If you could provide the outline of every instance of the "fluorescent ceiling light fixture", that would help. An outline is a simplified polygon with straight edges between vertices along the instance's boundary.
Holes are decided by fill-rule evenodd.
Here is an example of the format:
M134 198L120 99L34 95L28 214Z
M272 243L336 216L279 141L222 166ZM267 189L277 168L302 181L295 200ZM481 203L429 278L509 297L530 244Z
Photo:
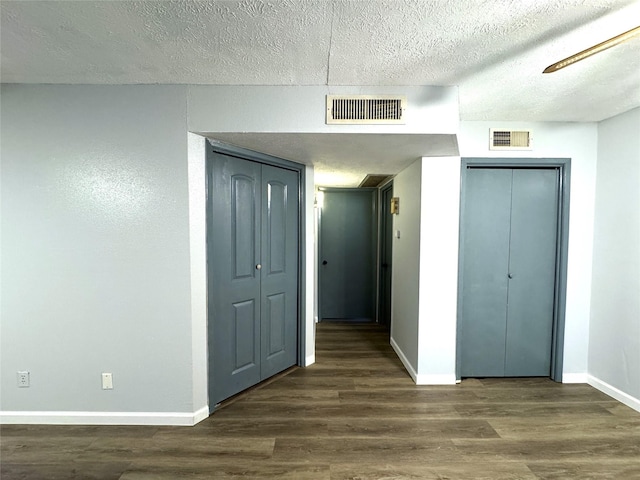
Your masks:
M566 58L547 67L542 73L553 73L563 68L607 49L629 40L636 36L640 35L640 25L630 30L591 47L578 53Z

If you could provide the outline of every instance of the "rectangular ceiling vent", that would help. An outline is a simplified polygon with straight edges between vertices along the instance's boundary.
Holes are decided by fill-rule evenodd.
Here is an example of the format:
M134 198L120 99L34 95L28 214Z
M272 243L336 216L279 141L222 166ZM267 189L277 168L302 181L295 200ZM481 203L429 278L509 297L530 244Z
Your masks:
M490 150L532 150L532 136L530 130L512 130L490 129Z
M327 95L326 100L326 124L405 124L405 114L407 106L407 101L406 96L374 95L357 95L353 96Z

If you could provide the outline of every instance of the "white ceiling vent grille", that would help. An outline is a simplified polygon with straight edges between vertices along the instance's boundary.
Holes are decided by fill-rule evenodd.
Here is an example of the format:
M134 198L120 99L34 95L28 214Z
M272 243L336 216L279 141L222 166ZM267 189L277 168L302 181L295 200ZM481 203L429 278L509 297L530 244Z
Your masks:
M405 114L407 102L406 96L373 95L342 96L336 95L328 95L326 98L326 124L405 124Z
M532 136L530 130L512 130L490 129L490 150L532 150Z

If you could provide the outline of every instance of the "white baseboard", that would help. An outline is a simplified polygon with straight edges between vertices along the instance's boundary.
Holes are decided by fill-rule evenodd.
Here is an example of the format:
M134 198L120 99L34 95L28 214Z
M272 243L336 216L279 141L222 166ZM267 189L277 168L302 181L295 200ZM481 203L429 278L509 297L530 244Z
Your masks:
M455 374L418 374L416 382L417 385L454 385L457 383Z
M193 421L192 425L195 425L209 417L209 409L208 405L206 405L195 412L194 411L193 417Z
M392 337L390 341L392 347L402 362L411 377L417 385L454 385L457 383L455 374L418 374L413 367L402 350Z
M635 410L640 412L640 399L634 397L626 393L591 375L588 374L587 383L595 388L617 400Z
M209 412L206 406L193 413L173 412L94 412L66 411L0 411L0 424L40 424L63 425L132 425L155 426L192 426L208 417Z
M306 355L304 367L305 366L306 367L311 365L315 363L316 362L315 355L316 354L312 354L307 356Z
M412 379L417 383L417 377L418 379L417 373L405 355L402 350L398 345L392 337L390 343L392 347L398 356L408 372Z
M588 374L584 373L562 373L562 383L572 384L583 383L588 383Z

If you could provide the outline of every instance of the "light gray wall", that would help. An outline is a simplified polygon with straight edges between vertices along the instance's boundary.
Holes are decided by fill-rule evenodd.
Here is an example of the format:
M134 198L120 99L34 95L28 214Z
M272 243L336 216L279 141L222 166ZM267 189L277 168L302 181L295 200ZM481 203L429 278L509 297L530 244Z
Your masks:
M563 382L587 382L587 370L593 245L596 169L598 146L598 126L594 123L496 122L461 122L459 141L461 157L494 157L571 158L570 213L568 248L568 261L563 372ZM529 151L492 151L488 149L490 128L513 130L531 129L533 139L533 149Z
M0 408L4 419L25 412L35 421L122 423L190 423L206 410L206 336L204 252L204 151L202 138L187 131L326 132L322 102L326 93L393 93L399 89L357 87L83 86L2 85L2 151L1 296L2 370ZM432 132L455 133L457 129L457 89L453 87L402 87L413 106L405 126L351 127L353 131L408 132ZM306 364L314 362L313 339L313 170L307 168L307 219ZM30 370L33 384L29 389L16 388L16 371ZM114 374L114 391L103 391L99 384L102 371ZM60 412L69 412L69 420L61 419ZM318 101L322 109L310 110ZM101 415L78 415L84 411Z
M38 86L2 85L1 151L2 225L1 386L0 409L9 411L192 412L191 333L187 167L186 88L178 86ZM15 388L17 370L31 371L31 388ZM106 392L101 389L101 372L113 372L114 389Z
M640 408L640 107L602 122L598 126L598 156L595 205L595 223L589 354L589 374L606 388L611 387L635 399L636 408Z
M189 230L190 252L191 292L191 353L193 388L193 412L199 412L194 419L194 423L209 415L208 400L208 363L207 338L207 267L206 244L206 148L207 142L205 138L196 134L188 133L188 171L189 193Z
M422 160L418 159L394 178L393 195L400 198L399 214L393 216L393 228L394 232L393 247L391 335L391 343L413 378L417 381L418 361L419 289L420 271L421 188ZM396 238L396 231L400 231L400 239Z
M306 167L305 174L305 179L306 183L305 188L306 202L305 223L305 267L306 271L305 286L305 304L304 321L306 326L305 331L305 353L304 366L308 366L315 363L315 326L316 296L317 290L316 286L317 272L316 237L316 210L314 206L315 189L314 182L314 171L313 167Z
M204 358L203 272L200 266L203 234L201 149L197 137L187 146L187 128L209 132L238 130L245 119L252 118L251 131L298 131L282 118L274 126L266 116L273 103L242 110L229 119L233 104L215 109L218 101L231 91L239 99L245 91L253 99L274 87L224 87L138 86L2 86L1 204L0 409L6 411L192 412L202 407L207 371L197 360ZM602 246L594 257L593 236L598 130L597 124L554 124L462 122L460 140L462 156L572 157L571 207L564 376L579 381L587 376L592 259L604 265L613 236L595 237ZM400 215L394 217L394 226L402 235L394 244L392 338L412 371L418 375L419 351L427 348L426 365L436 366L435 374L447 374L449 349L441 356L419 336L420 229L427 225L421 210L423 167L420 159L396 177L393 194L401 198ZM533 128L535 145L533 152L491 152L487 149L489 128ZM600 125L607 146L617 141L614 127L637 128L637 112ZM591 364L603 368L593 373L622 386L602 359L609 347L595 343L589 352ZM305 105L288 86L273 90L271 100L285 99L288 106ZM594 328L604 327L605 310L613 307L594 297ZM605 220L614 201L611 187L598 202L598 214ZM305 131L323 131L323 120L315 112L303 122ZM33 385L27 389L17 389L15 372L29 369ZM100 372L114 372L114 391L101 391ZM431 131L455 131L448 109L442 127ZM619 322L618 327L633 336L635 323ZM452 211L458 200L447 197L442 208ZM312 224L307 224L307 246L312 245ZM602 186L615 174L602 170ZM308 88L304 95L323 90L324 86ZM307 305L307 322L312 322L311 306ZM313 328L307 330L308 343L313 341ZM604 279L619 272L607 269ZM456 274L451 264L447 274ZM630 381L631 392L638 385Z
M420 224L419 316L418 335L418 375L416 380L418 384L455 384L456 350L459 231L460 201L460 157L423 157L422 162Z
M215 86L199 85L188 87L188 130L215 138L217 132L310 133L432 133L455 134L458 129L458 87L401 86ZM403 94L407 96L409 106L405 125L326 125L325 120L326 111L325 96L331 94ZM314 196L313 180L314 176L313 168L308 167L306 173L307 214L306 235L306 310L305 314L306 332L306 366L315 361L314 285L316 276L316 269L314 256L315 244L313 200ZM191 223L191 239L204 237L205 225L197 219L202 215L196 215ZM204 186L204 177L200 178L197 169L192 169L194 173L189 179L190 191L194 191ZM203 328L198 319L203 316L194 312L194 332ZM194 279L193 289L200 289L198 285ZM195 381L198 385L200 376L196 375Z
M416 384L452 384L456 382L455 368L456 353L458 246L460 182L460 157L425 157L418 160L394 177L394 197L399 197L400 205L399 214L393 217L394 240L393 248L391 343ZM395 238L396 231L400 231L400 238Z
M457 87L403 86L289 86L192 86L189 90L189 131L202 133L217 132L294 132L317 133L444 133L457 133L459 124ZM332 94L379 94L406 95L408 102L405 125L327 125L325 121L326 113L325 96Z

